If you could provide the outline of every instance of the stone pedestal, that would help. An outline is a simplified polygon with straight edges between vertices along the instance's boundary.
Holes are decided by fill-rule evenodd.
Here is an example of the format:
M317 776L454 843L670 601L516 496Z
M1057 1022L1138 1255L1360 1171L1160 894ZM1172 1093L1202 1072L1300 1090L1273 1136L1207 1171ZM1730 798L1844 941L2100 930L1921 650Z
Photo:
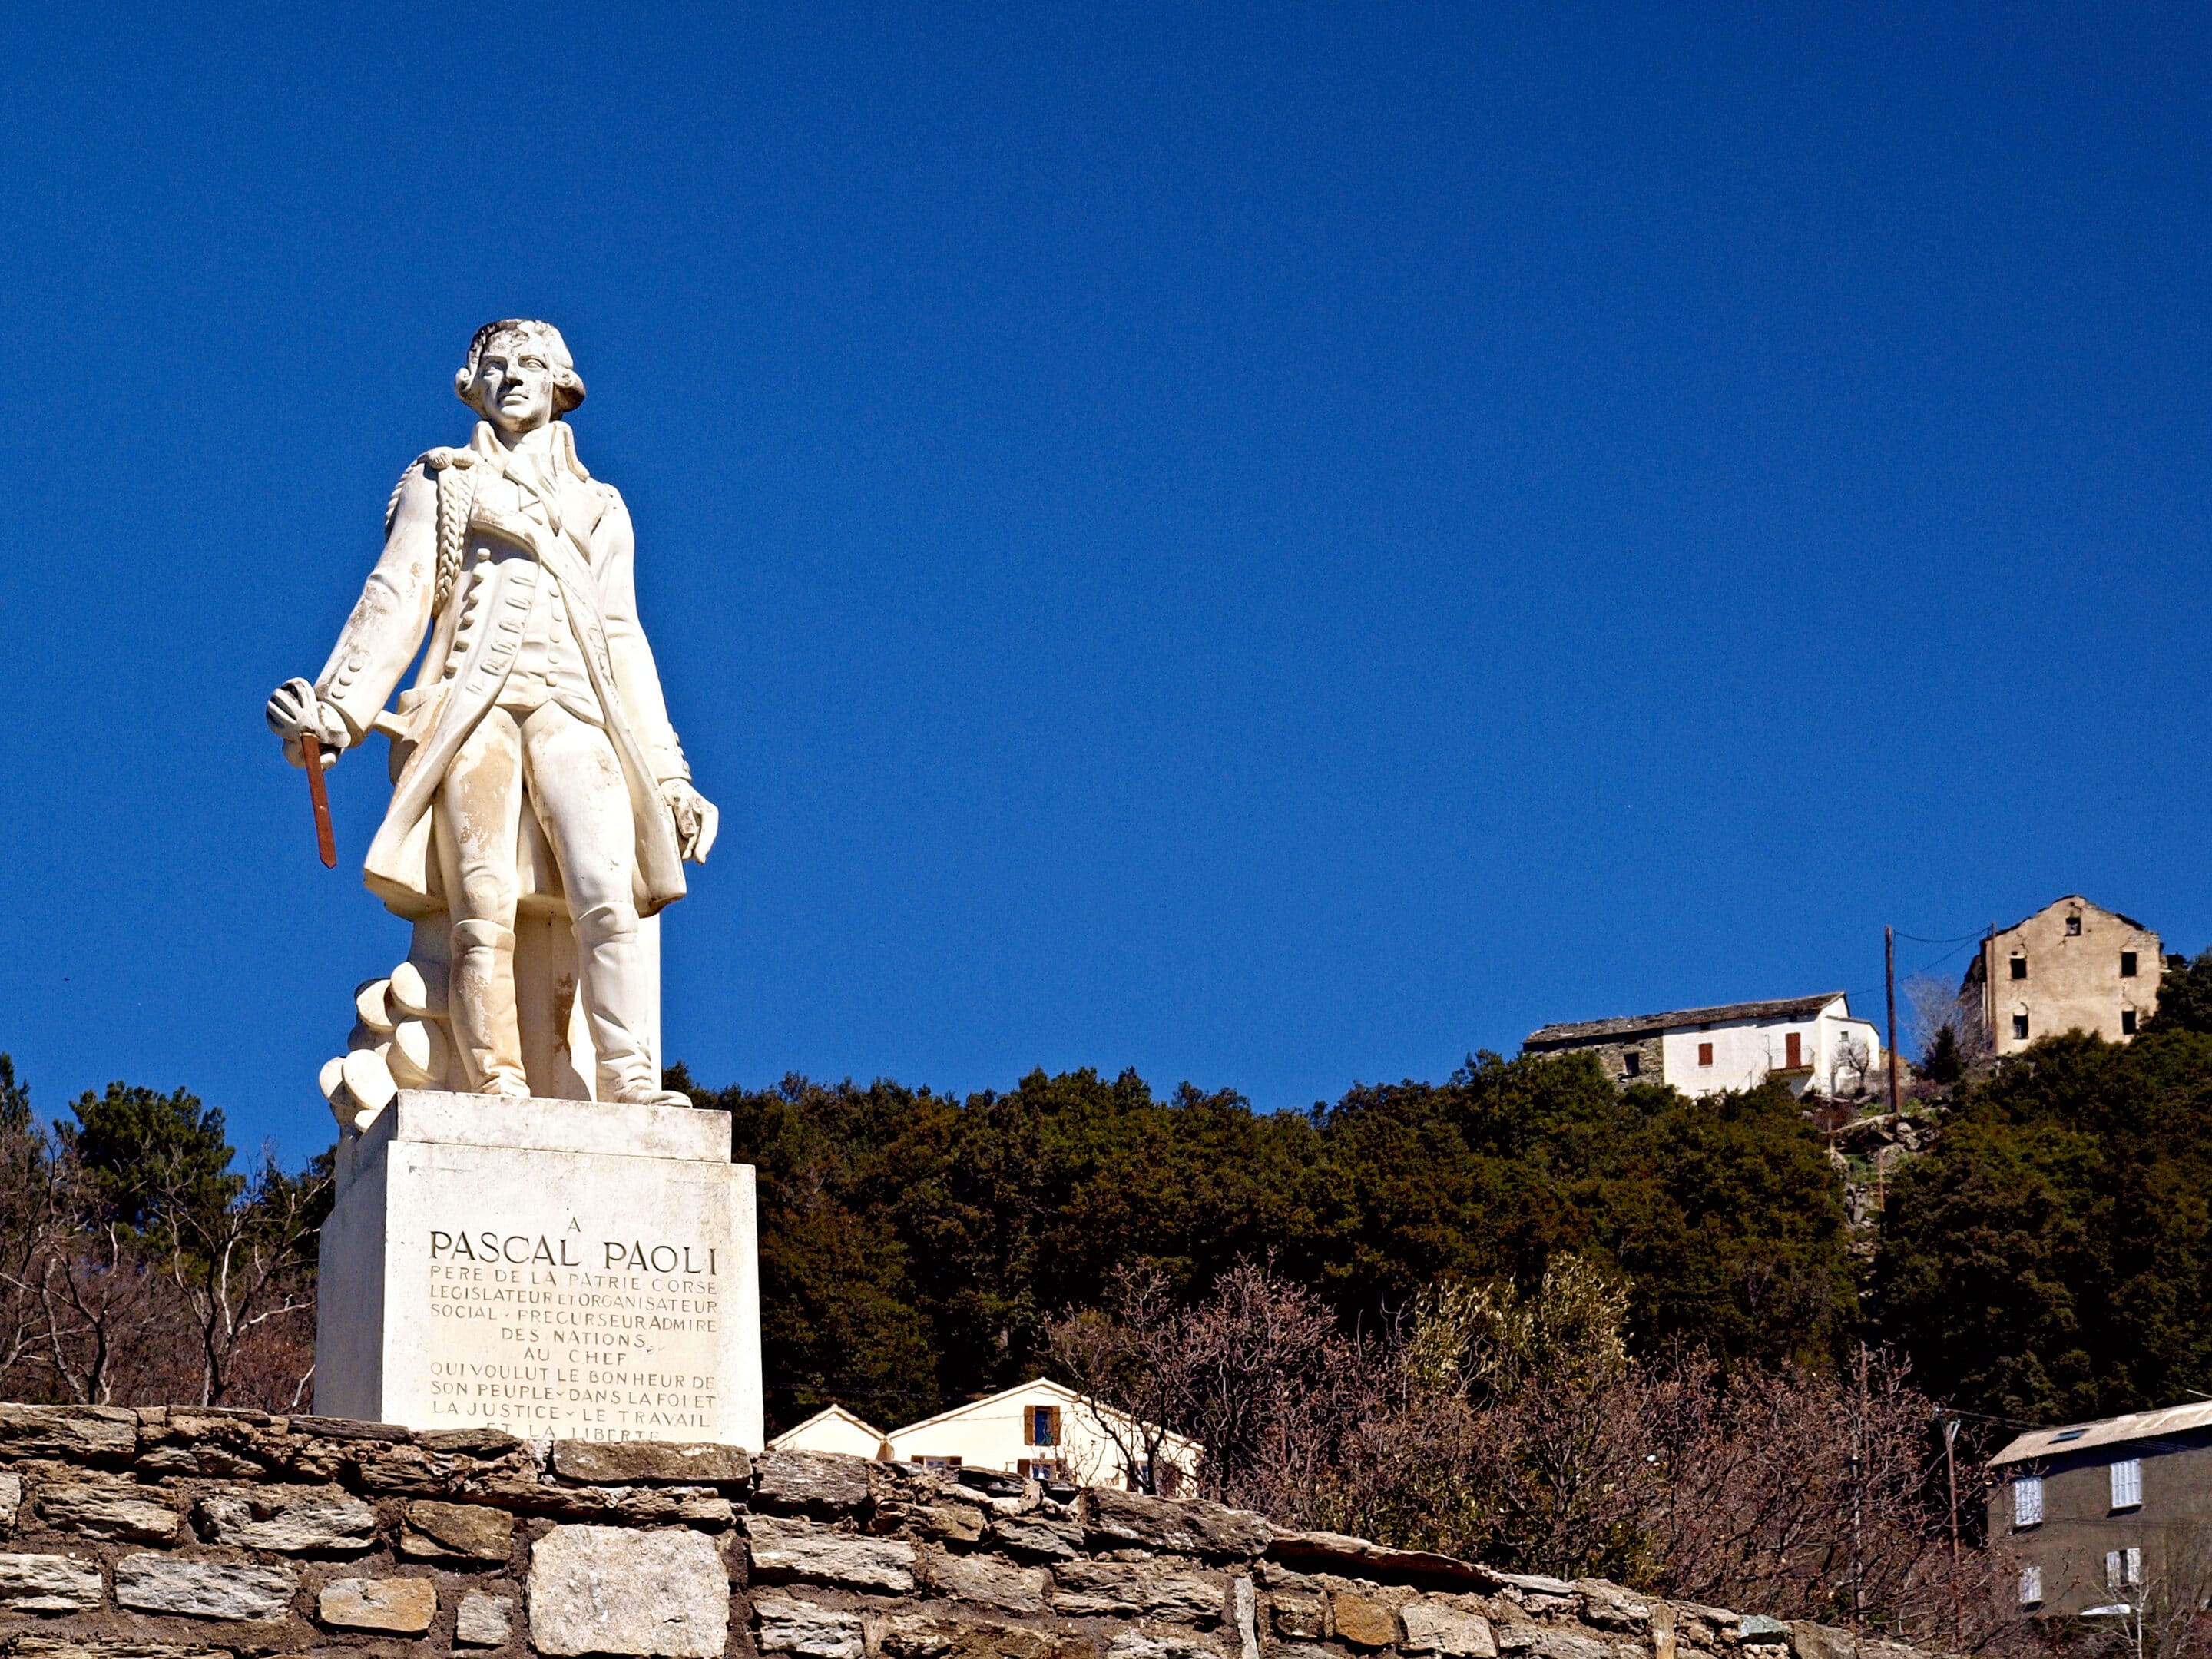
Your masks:
M492 1425L532 1438L711 1442L760 1450L763 1439L753 1170L730 1163L728 1118L718 1112L407 1091L337 1151L335 1208L321 1236L315 1412L427 1430Z

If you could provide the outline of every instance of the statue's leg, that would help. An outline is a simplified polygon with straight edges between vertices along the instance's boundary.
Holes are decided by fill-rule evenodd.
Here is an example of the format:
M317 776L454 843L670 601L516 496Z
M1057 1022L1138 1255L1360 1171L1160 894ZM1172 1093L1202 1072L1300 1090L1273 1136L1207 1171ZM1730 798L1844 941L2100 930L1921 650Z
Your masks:
M641 943L634 888L636 829L631 798L611 741L605 732L550 702L532 713L524 726L525 766L529 791L554 849L577 936L580 969L579 988L597 1056L597 1098L625 1103L690 1105L688 1097L662 1089L646 1034L652 1029L656 982Z
M528 1096L517 1010L514 963L517 902L516 854L523 790L520 728L513 714L495 708L487 712L457 753L440 789L434 806L435 838L453 930L447 1004L455 1046L469 1089L477 1092L514 1097Z

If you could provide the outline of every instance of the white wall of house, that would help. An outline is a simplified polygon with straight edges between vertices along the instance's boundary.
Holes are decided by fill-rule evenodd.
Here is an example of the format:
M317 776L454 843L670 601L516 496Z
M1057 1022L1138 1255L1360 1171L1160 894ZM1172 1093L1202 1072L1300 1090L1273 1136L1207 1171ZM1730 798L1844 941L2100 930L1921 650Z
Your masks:
M1878 1073L1883 1062L1878 1032L1870 1022L1850 1017L1847 1001L1840 997L1811 1017L1762 1019L1668 1029L1662 1036L1663 1081L1692 1097L1756 1086L1773 1073L1789 1069L1789 1037L1798 1036L1798 1066L1810 1068L1808 1076L1790 1079L1792 1088L1801 1093L1808 1082L1824 1091L1838 1084L1848 1092L1854 1079L1848 1069L1838 1075L1835 1069L1850 1042L1864 1045L1870 1073Z
M885 1439L881 1431L843 1408L834 1405L769 1442L771 1449L833 1453L875 1459Z
M1873 1090L1886 1074L1887 1058L1879 1030L1872 1022L1849 1017L1845 1006L1838 1002L1823 1012L1820 1024L1816 1077L1819 1089L1849 1093L1857 1085ZM1846 1061L1862 1052L1865 1059L1865 1073L1856 1073Z
M1123 1485L1126 1478L1123 1454L1105 1425L1118 1426L1128 1444L1142 1443L1130 1419L1093 1403L1064 1386L1042 1378L889 1433L896 1461L957 1461L963 1466L1012 1473L1042 1462L1056 1466L1060 1478L1077 1485ZM1197 1449L1188 1442L1172 1438L1165 1445L1166 1458L1188 1474L1195 1469ZM1058 1408L1057 1444L1041 1443L1036 1437L1036 1408Z

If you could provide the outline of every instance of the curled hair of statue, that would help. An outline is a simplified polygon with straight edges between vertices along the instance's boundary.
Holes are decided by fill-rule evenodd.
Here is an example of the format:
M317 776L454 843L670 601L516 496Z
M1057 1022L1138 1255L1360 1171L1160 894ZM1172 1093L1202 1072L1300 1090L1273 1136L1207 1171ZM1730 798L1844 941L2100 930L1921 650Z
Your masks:
M586 395L584 383L574 368L573 358L558 329L544 320L511 318L492 320L478 329L472 338L465 366L455 374L456 394L472 408L477 408L471 391L483 349L494 340L510 335L535 343L543 352L552 372L556 413L564 415L581 404Z

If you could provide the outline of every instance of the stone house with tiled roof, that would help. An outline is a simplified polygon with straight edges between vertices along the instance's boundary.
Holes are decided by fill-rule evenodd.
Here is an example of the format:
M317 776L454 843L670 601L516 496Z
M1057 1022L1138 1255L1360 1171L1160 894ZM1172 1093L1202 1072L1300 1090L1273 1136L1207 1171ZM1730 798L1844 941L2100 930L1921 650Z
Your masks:
M1852 1017L1844 992L1546 1025L1524 1040L1525 1055L1591 1051L1616 1081L1662 1083L1692 1097L1750 1088L1773 1078L1784 1081L1798 1095L1809 1090L1844 1094L1871 1085L1883 1058L1879 1035L1872 1023Z

